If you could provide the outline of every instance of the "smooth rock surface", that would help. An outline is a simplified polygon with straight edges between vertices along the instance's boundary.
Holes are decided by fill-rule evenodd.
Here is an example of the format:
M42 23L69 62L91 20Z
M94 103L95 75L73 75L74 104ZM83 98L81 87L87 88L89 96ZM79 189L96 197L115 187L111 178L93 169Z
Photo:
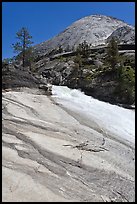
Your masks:
M73 117L73 113L61 108L54 100L47 96L38 94L38 90L25 88L22 88L21 91L11 91L2 93L2 125L3 131L2 142L2 202L45 202L49 201L64 202L82 201L91 202L130 202L135 201L135 181L134 144L121 142L112 137L105 137L101 131L86 125L86 121L82 125L82 115ZM93 120L92 127L95 125Z

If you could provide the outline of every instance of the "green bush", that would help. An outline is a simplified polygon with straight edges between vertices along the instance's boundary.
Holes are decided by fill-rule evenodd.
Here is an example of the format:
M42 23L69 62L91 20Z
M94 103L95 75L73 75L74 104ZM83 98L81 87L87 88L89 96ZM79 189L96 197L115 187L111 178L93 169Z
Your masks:
M124 67L120 67L118 71L119 71L119 78L120 82L127 85L134 86L135 84L135 70L130 66L122 66Z
M132 103L130 104L134 103L135 99L135 70L130 66L123 66L118 69L118 86L117 86L115 91L116 95L118 95L125 98L125 99L127 103Z

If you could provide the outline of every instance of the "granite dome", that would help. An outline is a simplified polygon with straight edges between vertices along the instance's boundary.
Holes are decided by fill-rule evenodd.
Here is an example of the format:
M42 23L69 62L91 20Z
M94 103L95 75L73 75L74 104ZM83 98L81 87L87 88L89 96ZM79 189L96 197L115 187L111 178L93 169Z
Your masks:
M123 21L109 16L101 15L91 15L78 20L68 27L62 32L60 33L56 36L49 40L39 44L35 46L34 47L36 53L41 55L45 54L49 52L53 49L57 49L60 45L63 49L66 49L69 44L69 48L76 47L85 40L87 43L92 45L93 46L101 45L106 43L108 37L115 31L120 28L129 26L133 31L135 27L129 25ZM133 36L134 34L134 30L132 34ZM128 40L129 39L125 40L128 41Z

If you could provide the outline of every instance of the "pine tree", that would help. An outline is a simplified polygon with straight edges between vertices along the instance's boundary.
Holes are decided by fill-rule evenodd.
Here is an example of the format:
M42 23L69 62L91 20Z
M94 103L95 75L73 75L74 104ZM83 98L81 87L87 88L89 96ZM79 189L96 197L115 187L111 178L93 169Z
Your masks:
M28 59L28 55L27 54L28 50L31 46L34 43L31 41L32 37L29 33L27 29L28 28L22 27L16 34L16 38L20 41L18 42L14 44L13 43L13 48L15 52L19 53L19 55L21 58L22 59L23 67L25 67L25 64Z
M113 70L115 70L117 63L118 65L119 59L118 46L117 42L113 36L111 39L112 40L110 40L108 45L106 55L107 53L106 58L106 60L107 62Z
M90 45L88 45L88 44L84 39L84 43L83 41L82 43L78 45L76 52L81 54L84 56L82 57L88 58L90 53L89 50L90 52Z

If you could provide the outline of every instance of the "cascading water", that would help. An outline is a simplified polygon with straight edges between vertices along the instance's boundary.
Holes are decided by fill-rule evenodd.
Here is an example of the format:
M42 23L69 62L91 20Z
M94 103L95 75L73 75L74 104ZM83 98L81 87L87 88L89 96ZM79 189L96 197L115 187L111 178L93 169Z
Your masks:
M100 130L104 130L107 133L114 135L118 138L122 138L130 142L135 143L135 114L134 110L131 110L120 107L116 105L114 105L104 102L98 100L86 95L79 90L73 89L69 89L68 87L64 86L53 86L52 89L52 96L54 99L56 101L65 108L78 115L84 120L88 121L88 124L91 124L90 127L92 127L92 124L92 123L96 123L100 129Z

